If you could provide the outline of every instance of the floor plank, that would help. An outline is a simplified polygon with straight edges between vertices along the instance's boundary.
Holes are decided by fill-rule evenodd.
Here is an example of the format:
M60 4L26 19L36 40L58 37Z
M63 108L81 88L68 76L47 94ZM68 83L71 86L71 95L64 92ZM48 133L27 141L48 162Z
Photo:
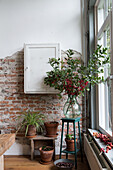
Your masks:
M5 164L4 162L5 166L5 170L57 170L56 166L55 168L54 165L52 162L50 165L43 165L39 163L40 159L39 157L36 157L35 160L31 161L29 156L5 156L4 160ZM81 159L78 155L77 159L78 163L78 167L77 170L90 170L90 169L87 162L86 158L84 156L83 162L81 162ZM72 156L68 157L71 159L74 159L74 157ZM58 159L58 156L55 158ZM66 158L64 157L62 156L62 158Z

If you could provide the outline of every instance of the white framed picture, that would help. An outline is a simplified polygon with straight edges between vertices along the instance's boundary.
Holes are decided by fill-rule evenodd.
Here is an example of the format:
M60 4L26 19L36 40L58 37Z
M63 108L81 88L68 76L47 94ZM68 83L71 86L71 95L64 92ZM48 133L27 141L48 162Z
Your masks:
M59 92L53 88L51 88L48 86L44 84L44 79L46 76L46 72L53 70L52 69L52 68L48 62L49 60L49 58L57 58L57 59L61 57L60 54L60 45L59 43L56 43L52 44L25 44L24 47L24 93L26 93L31 94L29 93L36 94L55 94Z

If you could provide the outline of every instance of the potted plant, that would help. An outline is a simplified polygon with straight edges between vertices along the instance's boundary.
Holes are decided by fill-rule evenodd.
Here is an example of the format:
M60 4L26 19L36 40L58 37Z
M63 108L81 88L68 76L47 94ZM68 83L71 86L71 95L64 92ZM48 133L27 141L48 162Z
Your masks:
M80 115L81 113L81 109L79 104L77 100L80 95L84 95L85 90L90 90L90 85L93 85L98 84L105 81L103 76L102 75L103 71L104 73L104 65L108 64L109 62L109 57L107 54L107 48L102 48L102 46L98 45L97 48L93 54L93 57L89 59L87 66L84 66L81 61L81 60L74 57L74 53L75 55L76 51L70 49L65 52L64 52L66 56L64 59L64 60L54 58L50 58L49 60L49 64L52 66L52 70L48 72L47 71L47 76L45 77L44 82L45 84L58 90L59 90L59 96L62 97L62 94L69 96L64 106L63 112L64 112L65 117L70 118L70 117L73 118ZM61 64L61 69L60 67Z
M29 137L33 137L35 136L37 131L43 131L42 126L44 123L44 119L43 121L44 116L43 114L35 113L31 113L29 110L28 112L23 114L18 118L23 120L21 121L23 122L21 122L19 127L17 131L22 128L25 128L25 136Z
M42 146L44 147L40 147L39 149L41 157L41 161L39 161L43 164L47 164L51 163L54 151L53 147L49 146Z
M74 135L72 134L66 134L66 139L65 137L66 145L66 150L69 151L75 151L74 139Z
M51 122L46 122L44 123L46 131L46 136L49 137L56 137L57 135L57 130L59 123L55 121L49 121Z

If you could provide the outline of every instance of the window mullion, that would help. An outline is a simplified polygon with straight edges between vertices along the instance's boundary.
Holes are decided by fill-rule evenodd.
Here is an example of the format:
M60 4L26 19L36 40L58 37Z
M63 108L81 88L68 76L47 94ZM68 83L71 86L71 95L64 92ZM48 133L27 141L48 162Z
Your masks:
M99 40L103 34L102 34L106 29L108 26L109 24L110 26L111 16L111 12L109 12L109 14L106 19L105 21L98 32L98 35L97 36Z
M112 27L111 32L111 61L110 59L111 65L111 75L113 75L113 47L112 49L113 41L113 0L112 1L112 11L111 24L111 29ZM113 135L113 88L111 88L111 117L112 131L112 137ZM113 79L111 79L111 87L113 87Z
M107 0L104 0L105 6L105 10L104 17L105 19L108 15L108 5Z
M106 106L104 106L105 108L105 121L106 119L105 124L105 129L107 129L108 131L109 127L109 123L108 125L109 120L108 113L109 113L108 104L108 88L107 83L106 81L104 86L105 96L105 102ZM107 47L107 31L105 31L104 34L104 46ZM104 78L106 79L108 77L107 73L107 69L105 65L104 72Z
M101 0L96 0L95 7L97 7L99 5L100 1Z

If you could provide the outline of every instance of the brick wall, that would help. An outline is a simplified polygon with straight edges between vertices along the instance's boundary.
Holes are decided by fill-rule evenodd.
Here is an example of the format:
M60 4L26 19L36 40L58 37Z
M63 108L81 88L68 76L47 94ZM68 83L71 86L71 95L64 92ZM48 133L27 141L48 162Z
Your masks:
M46 115L48 120L55 120L60 121L60 120L63 115L63 106L65 102L65 98L59 100L57 95L53 95L47 94L49 95L39 94L24 94L24 55L23 51L20 51L9 57L3 58L5 59L0 59L0 128L2 131L2 133L13 133L15 132L17 128L18 120L16 119L22 112L30 110L35 112L39 111L44 114ZM58 137L57 143L58 147L60 143L60 136L59 136ZM61 128L61 124L59 127L59 135L60 135Z

